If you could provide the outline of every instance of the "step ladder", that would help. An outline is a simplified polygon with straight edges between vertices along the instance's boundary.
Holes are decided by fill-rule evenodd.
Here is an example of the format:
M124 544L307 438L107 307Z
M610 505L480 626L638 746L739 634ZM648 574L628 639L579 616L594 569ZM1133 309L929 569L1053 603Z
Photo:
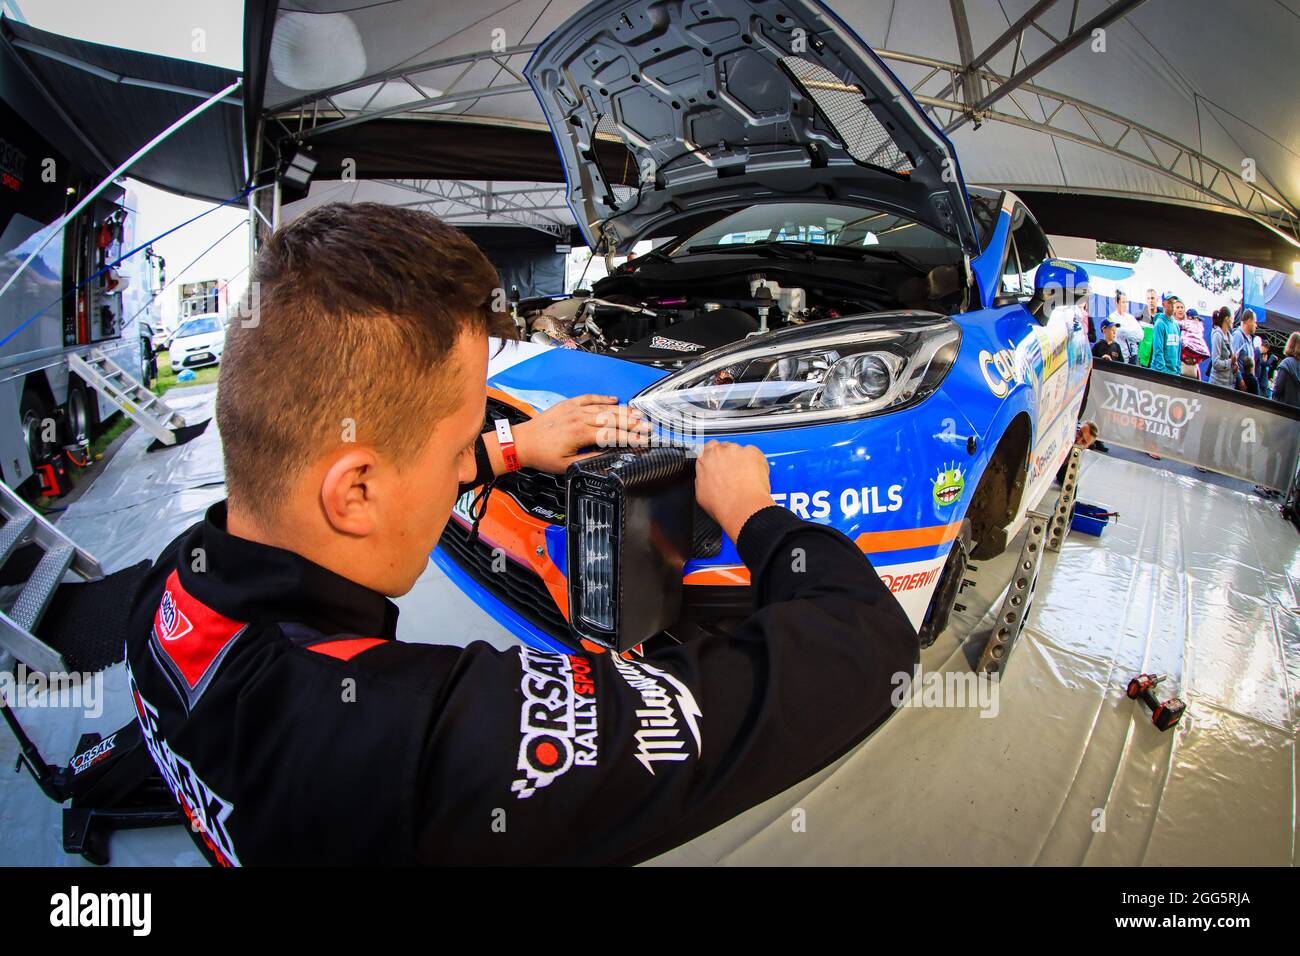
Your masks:
M0 513L6 521L0 528L0 568L24 545L35 543L44 553L26 581L22 585L17 598L7 612L0 611L0 652L8 652L31 669L45 673L67 671L62 655L36 637L34 633L60 583L69 570L87 580L96 580L104 576L96 559L77 545L44 518L4 483L0 481Z
M68 354L68 362L71 369L96 391L107 398L142 428L164 445L174 445L177 440L174 430L186 426L184 417L173 410L157 395L133 378L99 349L90 350L88 359L74 353Z

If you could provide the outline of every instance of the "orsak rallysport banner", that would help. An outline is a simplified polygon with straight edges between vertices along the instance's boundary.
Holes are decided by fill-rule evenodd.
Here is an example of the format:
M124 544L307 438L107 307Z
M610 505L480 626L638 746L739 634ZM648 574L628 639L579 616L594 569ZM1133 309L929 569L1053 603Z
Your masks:
M1295 474L1300 450L1300 409L1199 381L1116 362L1095 361L1083 417L1096 421L1103 441L1162 456L1281 491L1287 490Z

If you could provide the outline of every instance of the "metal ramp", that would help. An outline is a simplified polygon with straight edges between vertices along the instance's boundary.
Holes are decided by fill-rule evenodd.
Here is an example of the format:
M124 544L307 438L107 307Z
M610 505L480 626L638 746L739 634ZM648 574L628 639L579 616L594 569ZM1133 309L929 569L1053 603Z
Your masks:
M16 599L7 612L0 610L0 652L6 651L31 669L45 673L67 671L62 655L35 636L34 632L64 576L70 570L87 580L96 580L103 576L99 563L33 509L12 489L0 481L0 512L6 520L0 528L0 567L4 566L21 547L35 543L44 553L24 582Z
M1081 449L1076 445L1071 448L1056 505L1051 515L1030 509L1027 516L1025 540L1009 585L1004 595L988 641L975 668L978 673L1001 676L1011 652L1022 633L1032 607L1045 550L1059 552L1070 525L1077 493Z
M98 349L91 349L89 361L74 353L68 355L68 362L71 369L98 392L106 397L136 423L164 445L173 445L178 441L174 430L186 426L185 419L166 404L162 398L143 386Z

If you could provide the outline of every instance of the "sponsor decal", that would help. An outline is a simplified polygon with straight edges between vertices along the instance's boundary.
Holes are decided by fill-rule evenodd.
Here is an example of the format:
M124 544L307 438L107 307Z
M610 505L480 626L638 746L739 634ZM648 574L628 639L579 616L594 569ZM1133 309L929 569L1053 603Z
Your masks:
M1031 478L1036 478L1043 474L1058 449L1059 443L1054 437L1049 443L1046 448L1042 453L1035 455L1032 468Z
M131 691L147 748L166 783L195 832L200 834L205 844L223 866L240 866L228 829L228 820L234 809L233 805L219 795L201 779L187 760L173 751L160 730L157 710L143 698L133 677L128 670Z
M929 570L903 574L880 574L881 580L892 593L906 592L931 585L936 581L942 569L941 567L935 567Z
M650 344L652 348L662 349L685 352L692 352L700 350L705 347L700 344L690 343L663 336L656 335L652 337Z
M843 489L836 499L842 518L853 518L861 514L884 514L900 510L904 503L901 484L894 484L884 488L877 486L851 487ZM826 489L810 492L774 492L772 496L775 502L805 520L829 519L831 512L831 492Z
M517 767L522 776L514 781L511 788L520 800L527 798L576 767L595 767L598 761L597 707L594 670L589 660L577 655L562 655L521 647L519 651L523 699L520 718L521 737Z
M994 396L998 398L1005 398L1009 393L1011 384L1016 381L1016 370L1017 362L1015 353L1007 348L994 353L984 350L979 353L980 368L987 385Z
M950 506L959 500L964 490L965 476L960 466L955 463L950 463L945 469L940 471L933 481L933 498L936 505L940 507Z
M1038 336L1043 358L1043 368L1042 378L1045 382L1068 363L1068 346L1071 330L1067 328L1065 322L1058 320L1058 314L1063 310L1057 310L1053 315L1052 320L1046 328L1038 330Z
M17 147L0 138L0 184L14 191L19 191L22 187L26 157L25 153Z
M1178 440L1186 426L1200 411L1201 403L1195 398L1173 396L1128 383L1105 381L1106 395L1102 407L1116 423L1159 437Z
M654 774L654 763L662 761L683 762L691 757L687 736L694 741L694 754L697 758L701 752L702 741L699 721L702 714L690 689L670 674L645 662L634 662L612 654L610 661L629 686L641 695L643 706L635 711L638 729L634 735L637 743L636 757L649 773Z
M75 755L70 762L74 776L79 775L90 767L107 757L115 749L116 733L93 745L87 750Z

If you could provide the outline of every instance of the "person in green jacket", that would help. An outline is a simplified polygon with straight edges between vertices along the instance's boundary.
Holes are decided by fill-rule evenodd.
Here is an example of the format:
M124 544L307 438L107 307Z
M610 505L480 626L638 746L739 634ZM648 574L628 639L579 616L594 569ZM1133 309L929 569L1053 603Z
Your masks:
M1181 373L1181 329L1172 316L1175 304L1181 300L1171 293L1165 293L1163 310L1156 314L1152 337L1151 370L1177 375Z

